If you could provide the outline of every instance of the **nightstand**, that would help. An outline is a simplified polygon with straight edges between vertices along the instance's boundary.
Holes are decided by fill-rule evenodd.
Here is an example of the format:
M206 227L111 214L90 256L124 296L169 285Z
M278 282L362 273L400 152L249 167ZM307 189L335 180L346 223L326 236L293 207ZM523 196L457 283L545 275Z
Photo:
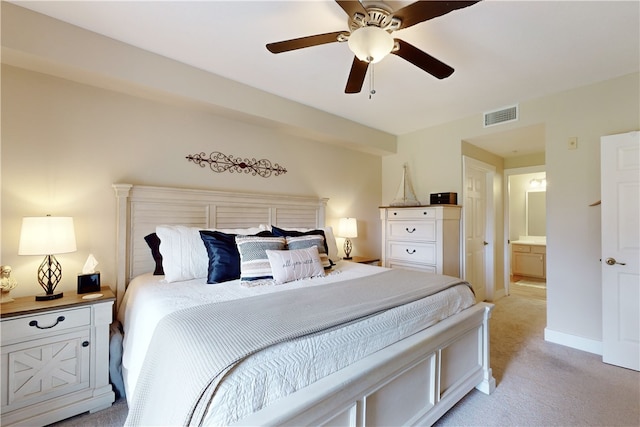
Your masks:
M49 301L35 301L33 296L16 298L13 302L3 304L0 308L1 350L1 406L0 425L7 426L16 424L33 426L49 424L87 411L94 412L109 407L116 398L109 382L109 326L111 322L115 297L109 287L102 287L99 298L91 298L94 294L79 294L66 291L63 298Z
M345 261L349 261L359 263L366 264L379 265L380 258L366 257L358 256L354 256L350 259L345 259Z

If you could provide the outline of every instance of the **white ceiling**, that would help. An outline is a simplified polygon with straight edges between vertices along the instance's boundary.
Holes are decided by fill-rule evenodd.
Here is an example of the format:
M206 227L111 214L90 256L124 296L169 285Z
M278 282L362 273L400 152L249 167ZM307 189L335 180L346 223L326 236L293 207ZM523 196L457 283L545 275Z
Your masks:
M640 1L512 1L488 0L394 33L394 37L403 39L455 68L452 77L439 80L392 54L375 66L375 95L369 100L367 79L360 94L346 95L344 89L353 57L346 44L333 43L275 55L266 50L265 43L347 29L347 15L334 1L261 1L20 1L16 4L138 47L389 133L398 135L569 89L640 71ZM501 133L494 138L478 140L480 146L505 157L535 151L544 151L544 141L525 132ZM395 10L411 1L386 1Z

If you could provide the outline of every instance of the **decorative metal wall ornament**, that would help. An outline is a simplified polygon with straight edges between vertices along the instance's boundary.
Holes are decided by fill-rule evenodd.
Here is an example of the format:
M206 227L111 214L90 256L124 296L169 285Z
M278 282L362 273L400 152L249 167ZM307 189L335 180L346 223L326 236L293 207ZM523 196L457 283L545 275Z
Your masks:
M287 169L266 159L257 160L254 158L250 159L246 158L234 158L234 156L224 154L220 152L214 151L207 156L205 152L186 156L186 159L195 163L204 168L208 164L211 170L219 173L227 171L241 173L250 173L255 176L256 175L266 178L270 177L272 174L276 176L287 173Z

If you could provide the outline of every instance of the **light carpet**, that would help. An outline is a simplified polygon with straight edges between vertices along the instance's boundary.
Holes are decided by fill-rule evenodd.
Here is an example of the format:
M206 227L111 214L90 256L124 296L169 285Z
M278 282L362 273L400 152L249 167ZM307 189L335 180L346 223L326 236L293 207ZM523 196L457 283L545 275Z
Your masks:
M435 426L640 426L640 373L602 363L600 356L543 341L543 334L546 323L546 302L544 298L544 290L532 288L521 292L512 286L512 294L497 301L491 320L491 363L497 387L493 394L488 396L476 390L471 392L437 422ZM122 426L126 418L127 410L126 402L122 398L110 408L93 414L79 415L54 425L60 427L103 426Z
M600 356L544 341L544 329L546 325L546 300L531 293L536 291L529 287L525 292L512 287L512 295L502 298L497 302L491 318L491 364L497 383L496 389L490 397L476 390L471 392L437 422L438 426L640 426L640 373L602 363Z

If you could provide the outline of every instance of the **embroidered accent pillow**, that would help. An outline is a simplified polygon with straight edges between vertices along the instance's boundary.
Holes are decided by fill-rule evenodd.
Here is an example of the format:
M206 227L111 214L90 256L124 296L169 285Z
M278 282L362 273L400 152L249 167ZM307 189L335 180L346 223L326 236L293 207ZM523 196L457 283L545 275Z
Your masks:
M284 250L280 251L274 250L266 250L266 254L268 258L275 283L280 284L296 280L324 275L324 269L321 263L317 246L313 246L308 248L293 250Z
M322 266L326 269L331 268L331 263L325 249L325 240L323 236L319 235L303 235L295 237L290 236L286 237L287 248L290 250L306 249L314 246L317 247L319 256Z
M269 261L265 250L284 250L286 241L284 237L271 237L247 236L237 235L236 242L240 256L240 281L250 281L262 279L271 279L273 278Z

